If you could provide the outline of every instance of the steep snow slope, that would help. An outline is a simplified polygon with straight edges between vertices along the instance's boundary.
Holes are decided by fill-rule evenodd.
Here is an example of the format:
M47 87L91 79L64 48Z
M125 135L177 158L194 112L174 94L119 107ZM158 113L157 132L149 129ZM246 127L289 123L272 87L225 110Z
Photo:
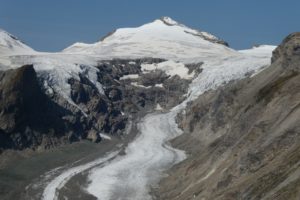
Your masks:
M133 58L148 57L156 57L190 62L191 59L198 59L202 57L214 56L234 53L236 52L222 44L226 43L208 33L198 31L187 27L167 17L162 18L136 28L123 28L119 29L107 36L102 40L96 43L92 44L76 43L64 50L65 53L84 54L94 54L109 57L129 57Z
M31 54L35 52L34 50L25 44L17 38L14 36L1 29L0 30L0 56L7 55L14 55L27 54Z

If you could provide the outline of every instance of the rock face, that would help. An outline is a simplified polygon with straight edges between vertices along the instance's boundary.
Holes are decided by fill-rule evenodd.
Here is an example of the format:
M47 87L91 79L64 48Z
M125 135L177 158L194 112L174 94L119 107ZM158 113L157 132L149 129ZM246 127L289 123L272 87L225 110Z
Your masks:
M156 70L143 75L140 66L144 63L150 64L163 62L165 60L145 58L136 60L122 60L118 59L99 62L97 67L100 71L96 74L98 83L102 84L104 92L100 93L93 82L86 75L84 71L79 74L79 79L69 78L66 83L70 88L70 97L71 101L55 90L49 91L49 86L45 87L44 84L45 80L49 81L47 74L34 71L34 66L28 65L15 69L0 72L0 150L13 149L21 150L26 148L39 149L51 148L63 144L85 139L97 142L101 141L100 133L104 133L118 136L122 135L128 121L129 120L155 108L158 104L164 108L168 108L174 106L184 98L183 95L186 91L191 80L185 80L177 76L170 77L162 71ZM201 63L189 68L191 72L199 70ZM133 79L122 79L123 76L129 76L133 74L139 76Z
M0 142L0 149L22 149L30 147L36 147L42 143L46 148L56 144L57 143L66 142L67 138L66 131L75 130L77 135L84 129L78 117L71 120L66 119L70 112L49 99L43 92L40 87L35 71L32 65L28 65L17 69L5 71L0 73L1 78L0 87L0 108L1 112L0 119ZM59 142L58 138L62 138Z
M161 182L158 199L178 199L186 200L190 199L209 200L262 199L295 200L300 198L300 173L299 169L300 147L300 43L300 33L295 33L288 36L278 48L273 52L272 65L262 72L253 77L231 83L215 91L211 91L202 95L188 106L187 110L178 117L178 121L185 134L173 141L174 145L187 151L190 155L187 160L174 167L169 176Z

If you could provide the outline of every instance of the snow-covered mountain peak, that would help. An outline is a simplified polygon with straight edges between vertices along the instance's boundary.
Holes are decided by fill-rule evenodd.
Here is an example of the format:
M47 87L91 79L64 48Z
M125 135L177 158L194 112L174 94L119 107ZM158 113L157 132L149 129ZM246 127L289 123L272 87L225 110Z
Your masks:
M198 37L211 42L215 43L224 44L228 46L226 42L209 33L190 28L187 26L183 24L178 22L171 18L166 16L165 16L148 23L147 23L139 27L133 28L121 28L114 31L108 34L102 41L107 39L114 38L114 36L123 34L125 36L129 31L131 35L150 34L152 38L153 37L167 39L171 40L172 39L177 40L182 39L181 37L187 38L184 36L191 35L194 37ZM124 39L126 38L121 38Z
M2 29L0 29L0 55L6 55L25 54L29 54L34 52L34 50L25 44L16 37L14 36Z
M214 56L228 52L233 52L235 51L227 47L227 43L219 39L213 35L206 32L199 31L188 27L182 24L177 22L169 17L163 17L138 27L132 28L120 28L109 34L100 41L93 44L76 43L64 50L63 53L80 54L87 54L101 56L108 58L129 58L154 57L177 60L188 60L201 57Z

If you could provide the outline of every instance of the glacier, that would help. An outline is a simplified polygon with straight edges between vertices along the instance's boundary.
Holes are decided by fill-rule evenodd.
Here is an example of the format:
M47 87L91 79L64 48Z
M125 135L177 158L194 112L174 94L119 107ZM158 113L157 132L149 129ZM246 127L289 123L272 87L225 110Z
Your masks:
M95 67L100 60L119 58L140 58L149 57L166 59L166 62L158 65L144 65L144 74L149 70L161 69L171 76L176 74L183 78L193 78L182 65L203 62L202 71L191 83L185 101L166 112L159 111L147 115L141 119L138 125L138 133L136 137L125 149L125 155L119 153L119 151L109 152L95 161L74 167L66 168L58 176L47 182L42 195L43 200L53 200L58 198L59 190L76 175L84 171L89 171L87 183L85 190L99 199L131 199L152 199L150 194L151 190L170 167L186 158L185 152L171 147L168 141L182 134L176 123L176 115L184 110L187 104L208 90L212 90L233 80L241 79L251 74L252 76L259 72L269 65L272 52L275 47L265 45L246 50L237 51L217 42L218 38L208 33L194 30L183 25L171 19L165 17L139 27L118 29L99 42L92 44L77 43L67 48L63 52L53 53L37 52L24 46L25 51L17 51L0 56L0 67L4 69L15 67L32 62L39 76L44 77L45 83L48 92L55 91L59 93L72 104L76 106L70 98L70 90L67 80L71 77L78 79L80 73L85 72L86 76L92 81L101 93L103 89L100 83L95 78L98 69ZM136 78L132 75L122 78Z

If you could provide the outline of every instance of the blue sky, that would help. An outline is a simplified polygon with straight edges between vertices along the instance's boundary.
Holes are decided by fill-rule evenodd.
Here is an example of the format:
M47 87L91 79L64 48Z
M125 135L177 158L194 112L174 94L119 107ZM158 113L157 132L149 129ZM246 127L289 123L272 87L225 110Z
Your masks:
M209 32L229 42L230 46L236 49L241 49L248 48L256 44L279 44L285 36L291 32L300 31L300 0L201 0L101 0L0 0L0 28L4 29L20 38L30 46L37 50L46 51L57 51L61 50L77 41L91 43L97 41L107 33L117 28L124 27L135 27L154 20L162 16L168 16L188 26Z

